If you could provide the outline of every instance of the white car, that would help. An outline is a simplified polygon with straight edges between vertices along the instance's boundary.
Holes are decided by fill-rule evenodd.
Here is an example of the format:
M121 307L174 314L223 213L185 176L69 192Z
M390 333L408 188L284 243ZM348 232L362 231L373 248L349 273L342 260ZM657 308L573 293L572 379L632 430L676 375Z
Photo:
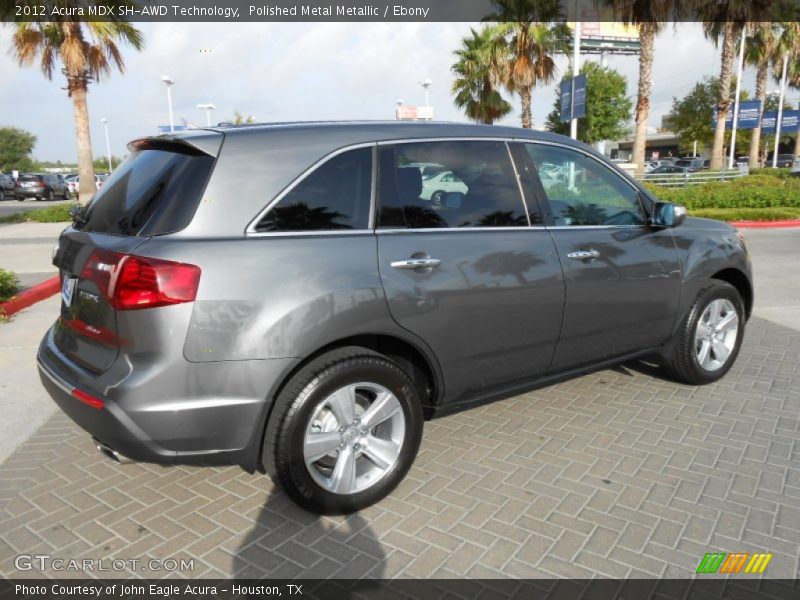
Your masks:
M70 192L73 195L77 195L79 186L79 175L73 175L65 179ZM108 174L95 174L95 189L98 190L101 188L104 182L108 178Z
M430 200L438 204L442 202L445 194L450 193L457 193L466 194L468 188L459 178L454 175L452 171L442 171L427 178L423 178L422 185L422 191L420 195L422 199Z

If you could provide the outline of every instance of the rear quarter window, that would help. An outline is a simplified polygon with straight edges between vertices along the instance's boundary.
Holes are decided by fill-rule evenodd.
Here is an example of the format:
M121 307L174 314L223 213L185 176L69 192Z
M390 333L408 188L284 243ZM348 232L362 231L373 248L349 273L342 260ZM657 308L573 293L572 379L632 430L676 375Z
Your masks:
M184 229L192 218L213 169L214 158L191 148L173 144L167 147L147 147L136 150L118 167L93 197L75 227L84 231L126 236L164 234Z

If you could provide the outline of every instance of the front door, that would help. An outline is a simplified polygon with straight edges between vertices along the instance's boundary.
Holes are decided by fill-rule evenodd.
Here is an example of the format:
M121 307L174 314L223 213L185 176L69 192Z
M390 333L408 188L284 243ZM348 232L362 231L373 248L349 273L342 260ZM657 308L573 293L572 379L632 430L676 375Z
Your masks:
M557 372L661 345L669 337L676 319L681 289L681 270L672 234L669 229L654 229L649 226L636 186L594 157L576 149L546 143L525 143L527 154L537 172L548 213L545 217L563 267L566 286L566 301L563 327L551 370Z
M552 359L561 325L564 296L563 276L551 235L543 228L530 228L525 205L505 141L443 141L390 144L379 146L379 172L377 230L380 273L392 316L400 325L425 340L437 356L445 378L445 401L467 400L482 393L503 389L546 372ZM422 176L426 164L443 167L461 182L462 189L436 195L438 180Z

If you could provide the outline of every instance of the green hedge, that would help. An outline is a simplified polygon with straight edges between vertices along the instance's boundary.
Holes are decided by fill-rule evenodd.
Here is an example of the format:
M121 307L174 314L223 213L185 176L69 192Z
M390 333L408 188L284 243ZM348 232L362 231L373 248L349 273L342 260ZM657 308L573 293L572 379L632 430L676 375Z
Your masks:
M782 207L800 207L800 177L780 177L762 172L733 180L690 186L683 188L668 188L646 183L648 188L661 200L683 205L690 209L723 208L759 208Z
M710 208L689 210L689 214L693 216L702 217L725 221L766 221L789 220L800 219L800 208L796 207L775 207L771 208L722 208L718 209Z
M18 290L18 279L14 273L0 268L0 302L6 301L15 295Z

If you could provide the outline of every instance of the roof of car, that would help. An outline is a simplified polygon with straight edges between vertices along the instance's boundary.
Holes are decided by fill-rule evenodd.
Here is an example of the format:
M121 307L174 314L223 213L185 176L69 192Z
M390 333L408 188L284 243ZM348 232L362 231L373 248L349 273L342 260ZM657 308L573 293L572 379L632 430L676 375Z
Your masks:
M576 145L585 146L564 136L548 132L501 125L485 125L455 122L377 120L375 121L304 121L261 123L241 125L223 125L197 130L190 130L173 134L176 138L191 137L193 132L204 131L215 131L231 137L240 135L267 134L271 132L325 132L329 134L339 133L345 136L366 140L432 138L441 137L456 137L519 138L546 141L554 141Z

